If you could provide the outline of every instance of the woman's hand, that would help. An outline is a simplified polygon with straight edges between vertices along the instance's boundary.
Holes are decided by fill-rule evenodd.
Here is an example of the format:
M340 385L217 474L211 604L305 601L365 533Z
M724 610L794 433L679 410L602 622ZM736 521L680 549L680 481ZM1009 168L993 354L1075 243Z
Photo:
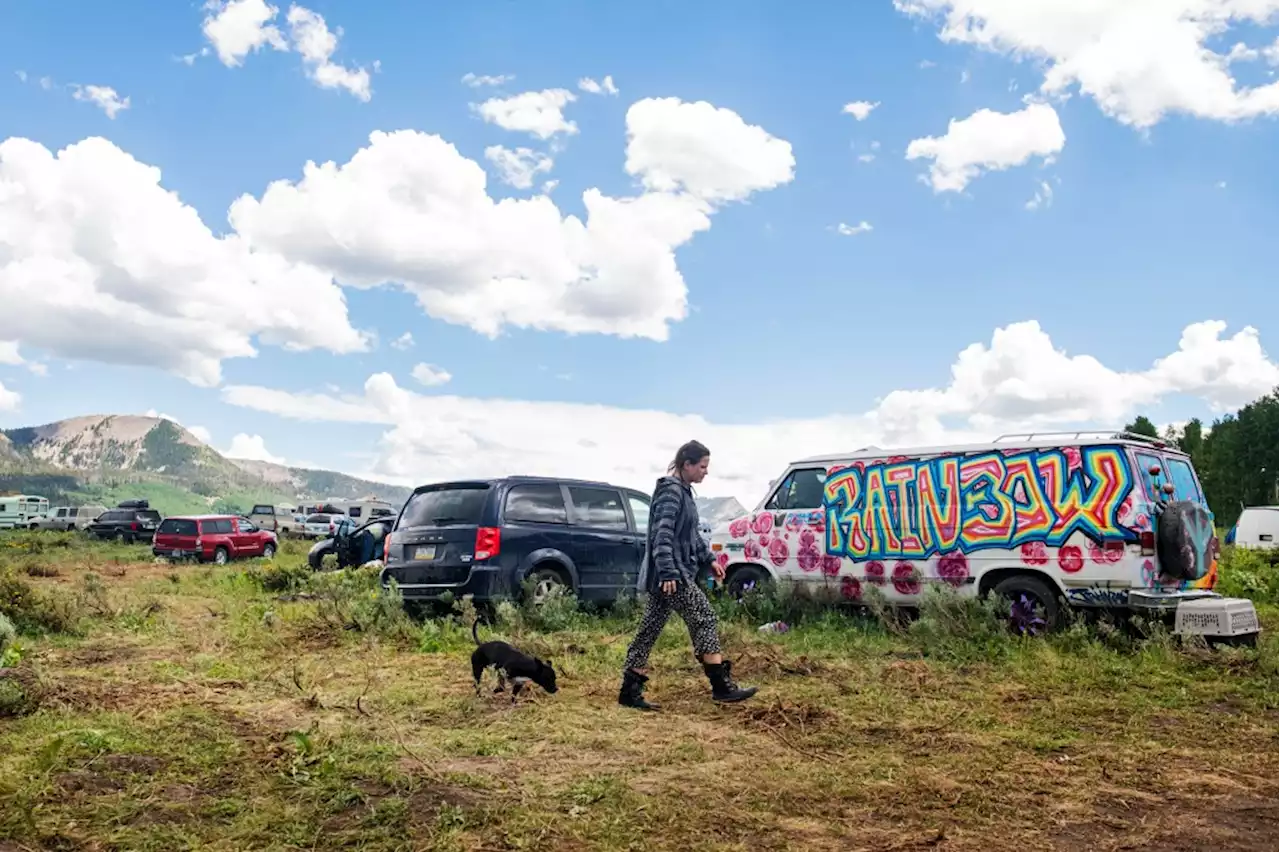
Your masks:
M712 573L717 581L723 581L726 575L726 571L724 566L714 562L711 567Z
M677 581L669 580L661 583L660 587L662 592L667 595L675 594L674 593L677 587Z

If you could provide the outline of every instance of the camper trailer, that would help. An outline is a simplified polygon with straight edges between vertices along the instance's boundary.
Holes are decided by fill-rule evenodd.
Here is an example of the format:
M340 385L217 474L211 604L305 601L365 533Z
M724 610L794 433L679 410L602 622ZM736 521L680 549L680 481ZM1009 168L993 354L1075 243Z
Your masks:
M39 496L25 495L0 496L0 529L25 528L29 527L32 521L48 513L50 506L48 499Z

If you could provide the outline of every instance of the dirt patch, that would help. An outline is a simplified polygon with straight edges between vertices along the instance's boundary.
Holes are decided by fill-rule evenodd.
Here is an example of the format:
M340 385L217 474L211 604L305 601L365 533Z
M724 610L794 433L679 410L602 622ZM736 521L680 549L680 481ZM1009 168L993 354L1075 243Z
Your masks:
M1194 799L1161 800L1153 796L1113 796L1100 798L1091 814L1062 826L1056 834L1057 849L1072 852L1091 850L1107 852L1140 848L1149 852L1251 852L1274 849L1280 841L1280 829L1274 797L1269 799L1241 796L1229 797L1217 802Z
M126 783L120 778L106 773L87 770L73 770L55 775L53 779L55 785L68 793L85 793L91 795L97 795L117 791L123 789Z
M836 714L821 706L805 702L787 702L776 698L772 703L766 705L750 707L741 714L743 721L750 726L778 729L791 729L803 734L820 729L838 721Z
M832 667L820 661L811 659L806 655L793 656L774 646L761 645L744 652L733 661L734 675L740 677L756 677L779 678L784 676L803 677L821 676L830 672Z

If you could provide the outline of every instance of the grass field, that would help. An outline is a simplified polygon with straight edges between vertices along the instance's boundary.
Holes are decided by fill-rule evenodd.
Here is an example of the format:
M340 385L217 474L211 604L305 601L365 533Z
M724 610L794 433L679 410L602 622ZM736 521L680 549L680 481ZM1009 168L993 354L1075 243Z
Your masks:
M1224 567L1224 581L1258 596L1266 627L1259 649L1210 649L1180 644L1161 629L1077 625L1049 639L1018 639L1001 632L983 607L938 597L910 627L865 615L796 613L797 601L762 601L745 609L724 604L726 648L740 680L762 688L743 706L715 707L678 622L670 625L655 654L651 697L665 705L662 714L640 714L616 707L617 680L635 613L587 614L557 603L536 613L503 606L497 626L484 629L555 660L561 692L510 701L471 690L468 659L472 641L462 618L415 622L362 572L308 576L299 545L289 544L274 564L240 563L224 568L153 564L146 549L89 544L76 537L23 533L0 538L0 612L9 612L20 635L9 643L0 685L0 852L41 849L682 850L1260 850L1277 848L1277 658L1274 566ZM779 612L797 623L787 634L760 635L754 627Z

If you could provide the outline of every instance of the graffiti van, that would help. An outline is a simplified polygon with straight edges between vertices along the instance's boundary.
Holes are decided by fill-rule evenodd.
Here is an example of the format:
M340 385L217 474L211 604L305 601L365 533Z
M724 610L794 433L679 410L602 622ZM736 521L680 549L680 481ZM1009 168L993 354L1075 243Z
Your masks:
M1222 635L1257 633L1257 616L1250 604L1215 595L1219 546L1208 505L1189 457L1171 445L1132 434L1109 432L1005 436L989 444L888 451L877 449L807 459L791 464L754 511L719 526L712 534L712 552L726 570L725 587L733 594L781 581L816 587L854 603L865 600L874 588L890 605L915 606L930 585L947 586L964 595L997 595L1008 601L1014 626L1031 632L1060 625L1070 607L1150 608L1174 611L1180 624L1193 612L1223 610L1235 626ZM1210 628L1189 631L1218 635Z

